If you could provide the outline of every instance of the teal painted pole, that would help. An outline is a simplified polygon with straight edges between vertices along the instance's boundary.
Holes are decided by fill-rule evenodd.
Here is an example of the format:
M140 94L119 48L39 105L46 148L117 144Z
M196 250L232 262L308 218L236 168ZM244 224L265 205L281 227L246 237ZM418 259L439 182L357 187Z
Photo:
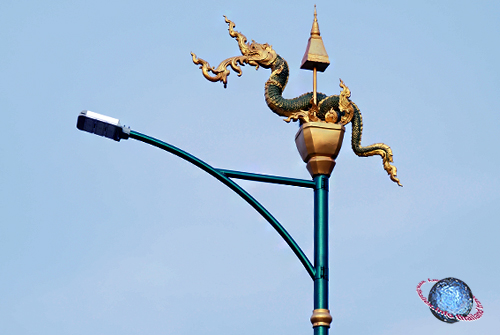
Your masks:
M329 177L326 175L315 175L314 179L316 186L314 190L314 265L315 269L314 288L314 310L312 319L314 330L314 335L327 335L329 327L324 321L324 310L328 310L328 298L329 294L328 287L329 274L328 265L328 191Z
M96 116L92 112L84 111L79 116L77 124L78 129L117 140L131 138L157 147L173 154L191 163L216 178L231 189L246 201L269 222L286 242L299 259L311 277L314 281L314 310L311 319L314 330L314 335L327 335L332 319L328 307L328 299L329 295L328 286L329 275L328 260L328 208L329 174L317 174L313 176L313 181L252 173L214 168L196 157L172 145L149 136L133 131L129 128L121 127L118 121L111 123ZM255 199L247 192L229 178L249 180L308 188L314 188L314 267L303 251L279 222ZM342 137L339 137L341 143Z

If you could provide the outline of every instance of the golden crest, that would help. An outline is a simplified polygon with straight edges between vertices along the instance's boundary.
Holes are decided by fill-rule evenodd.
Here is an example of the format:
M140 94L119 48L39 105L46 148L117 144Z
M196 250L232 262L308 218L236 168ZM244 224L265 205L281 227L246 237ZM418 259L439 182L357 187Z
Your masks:
M344 83L341 78L339 86L343 89L339 97L339 110L344 113L340 120L340 124L344 125L348 124L352 120L354 113L354 109L352 105L352 103L349 99L351 95L351 93L349 89ZM337 120L333 121L336 122Z
M262 44L256 43L253 39L251 43L247 43L247 38L242 34L234 30L235 24L224 15L225 20L229 25L229 35L237 40L242 55L229 58L221 62L217 68L211 67L208 62L200 58L197 58L195 54L191 52L193 63L201 65L200 68L205 78L213 82L222 81L225 88L227 85L227 77L230 73L228 66L230 66L240 76L243 74L239 65L249 64L256 67L257 70L260 65L265 68L269 68L276 58L277 56L276 52L272 49L272 46L266 43ZM214 75L210 75L211 71Z

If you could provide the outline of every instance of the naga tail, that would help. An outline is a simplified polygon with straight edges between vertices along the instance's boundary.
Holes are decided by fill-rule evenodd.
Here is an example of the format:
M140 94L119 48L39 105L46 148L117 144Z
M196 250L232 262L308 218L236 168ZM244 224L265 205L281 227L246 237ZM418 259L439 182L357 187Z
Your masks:
M397 177L397 168L391 164L393 161L393 156L392 151L390 147L383 143L378 143L374 144L364 147L361 146L362 130L363 130L362 117L358 107L353 103L354 110L352 122L352 141L351 139L352 148L355 154L361 157L365 157L377 155L381 156L383 163L384 168L389 175L391 180L395 182L400 186L402 185Z

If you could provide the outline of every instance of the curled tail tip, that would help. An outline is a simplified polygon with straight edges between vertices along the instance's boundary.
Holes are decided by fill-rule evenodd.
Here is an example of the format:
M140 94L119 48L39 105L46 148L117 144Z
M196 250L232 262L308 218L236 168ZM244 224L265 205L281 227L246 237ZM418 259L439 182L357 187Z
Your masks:
M403 186L400 181L397 177L396 167L392 166L390 167L393 167L393 170L389 173L390 177L391 180L398 184L398 186L403 187Z
M392 180L398 184L398 186L403 187L403 186L398 178L395 177L390 179Z
M393 160L387 161L384 159L384 168L390 177L390 179L394 182L398 184L398 186L403 187L403 186L400 181L398 177L397 179L397 168L393 165L392 165L389 163Z

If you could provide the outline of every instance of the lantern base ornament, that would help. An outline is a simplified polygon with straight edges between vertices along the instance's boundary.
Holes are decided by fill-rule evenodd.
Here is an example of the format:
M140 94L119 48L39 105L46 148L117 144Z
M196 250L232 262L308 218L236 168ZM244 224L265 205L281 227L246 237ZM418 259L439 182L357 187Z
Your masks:
M241 66L246 64L271 70L271 75L265 85L265 99L268 106L272 111L281 117L285 117L284 122L297 121L304 123L323 122L344 125L352 123L351 141L353 150L356 155L363 157L379 155L382 159L384 168L392 180L402 186L397 176L397 168L392 164L393 156L391 148L382 142L362 147L361 141L363 125L361 112L355 103L350 100L351 93L348 87L340 80L340 86L344 90L338 95L327 95L317 91L317 72L323 72L330 62L320 34L316 11L308 45L301 67L303 69L313 70L313 92L306 93L292 99L287 99L282 96L289 78L289 68L287 62L267 43L261 44L253 41L249 43L245 35L235 30L235 23L225 17L229 33L238 43L241 55L228 58L215 67L191 52L193 63L199 65L203 75L208 80L214 82L222 82L225 88L227 84L227 78L231 69L241 76L242 72ZM312 159L308 167L312 175L330 174L332 169L324 167L332 164L332 159L316 157Z
M302 125L296 135L295 140L297 148L304 162L307 162L307 168L312 177L320 174L330 176L336 163L335 160L339 152L342 145L345 129L344 125L321 122L309 122Z

